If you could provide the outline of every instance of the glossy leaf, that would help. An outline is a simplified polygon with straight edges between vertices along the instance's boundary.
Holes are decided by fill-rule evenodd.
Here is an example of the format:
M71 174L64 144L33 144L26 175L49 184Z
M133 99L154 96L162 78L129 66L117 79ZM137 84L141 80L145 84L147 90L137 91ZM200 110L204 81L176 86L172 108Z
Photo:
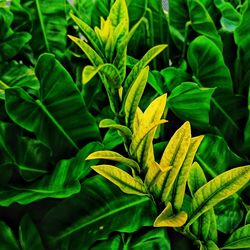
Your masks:
M92 166L92 169L96 172L104 177L113 183L120 188L123 192L128 194L145 195L147 192L145 187L142 182L140 182L134 178L126 172L118 168L111 165L100 165L96 166Z
M113 151L110 151L107 150L103 151L97 151L89 155L86 160L100 159L104 159L114 161L116 161L120 163L123 163L135 170L139 172L140 170L140 168L137 162L131 159L125 157L120 154Z
M6 108L9 115L15 122L24 128L36 134L38 138L52 149L57 159L61 156L66 156L75 151L86 141L99 138L99 132L94 119L88 111L80 94L69 74L52 55L46 54L41 56L36 67L36 74L40 82L40 95L38 100L33 99L27 92L20 88L11 88L6 90ZM49 64L51 71L47 70Z
M19 229L19 233L20 243L22 247L22 250L41 250L45 249L43 246L41 239L41 238L36 227L29 216L28 217L27 215L22 218Z
M214 206L220 202L233 194L243 187L249 181L250 177L250 169L248 165L243 167L238 167L228 171L216 177L205 185L200 188L194 195L192 202L192 212L190 213L188 222L185 227L187 228L190 225L200 216Z
M249 248L250 246L250 225L246 225L242 227L233 232L232 234L227 240L222 248L223 249L238 249Z
M38 57L41 53L48 52L53 53L60 58L62 57L66 49L66 40L67 24L65 8L66 0L55 0L52 4L45 0L35 0L37 1L29 0L22 0L22 6L27 9L28 12L33 14L31 15L32 21L32 36L31 45L36 56Z
M189 120L194 127L200 129L208 128L210 119L209 114L211 106L211 101L212 95L214 91L214 88L200 88L197 84L190 82L185 82L175 88L172 92L168 99L168 105L171 110L176 114L176 116L184 120Z
M125 195L117 188L99 176L94 177L89 179L83 184L81 193L62 202L58 206L53 208L46 216L42 224L43 230L46 234L48 239L55 245L62 243L67 239L69 240L71 249L80 250L83 244L86 248L93 244L97 239L107 239L110 233L114 231L131 233L136 231L143 226L149 226L153 224L153 219L156 215L156 211L154 206L150 199L145 196L140 197L132 195Z
M193 71L194 76L199 80L200 84L204 87L210 87L208 88L219 87L224 88L232 91L232 82L229 70L225 64L221 51L217 48L215 44L207 38L203 36L201 36L192 41L189 47L187 57L188 55L188 61Z
M172 206L170 202L168 202L164 210L162 212L156 219L154 223L154 227L180 227L184 225L186 221L188 216L187 215L184 211L178 212L177 214L173 214Z
M135 114L144 90L147 82L149 67L146 67L142 70L141 70L137 77L131 86L125 100L124 105L124 109L126 125L130 128L132 128L133 122L135 118Z
M20 250L17 240L16 240L14 235L12 231L9 227L8 225L1 221L0 224L0 232L1 230L0 239L0 245L1 249L5 250L9 249L14 250Z

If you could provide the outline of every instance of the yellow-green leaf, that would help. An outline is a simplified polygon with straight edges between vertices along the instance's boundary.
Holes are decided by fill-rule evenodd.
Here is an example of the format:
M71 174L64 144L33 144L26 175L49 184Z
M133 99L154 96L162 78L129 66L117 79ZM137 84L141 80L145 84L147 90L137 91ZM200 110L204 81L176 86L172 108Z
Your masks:
M143 112L142 111L138 106L135 114L135 117L133 125L133 133L137 133L138 130L143 116Z
M107 63L105 64L103 64L96 67L94 66L86 66L83 70L82 76L82 80L83 84L85 84L91 80L97 73L103 74L105 77L106 84L104 85L110 86L108 87L116 89L120 88L120 84L121 85L119 73L117 69L114 65Z
M238 167L223 173L216 177L212 180L200 188L194 195L192 202L191 211L188 222L185 228L188 228L197 218L223 200L230 196L236 192L249 182L250 178L250 166Z
M232 233L232 234L225 243L222 249L237 249L250 248L250 224L248 224L238 229Z
M130 73L126 79L124 85L124 89L126 93L128 90L143 68L150 63L151 59L152 60L159 54L168 46L166 45L157 45L149 50L142 58L140 61L135 64Z
M127 126L132 129L132 127L135 116L136 111L143 93L147 82L148 77L149 67L148 66L141 70L141 71L133 83L130 89L129 90L128 94L126 97L124 107L125 117L125 121Z
M170 140L164 152L163 153L160 163L161 169L164 169L163 170L167 167L172 166L171 170L168 173L165 180L163 180L160 193L161 199L164 202L168 201L170 193L173 187L175 181L182 165L184 161L190 144L191 136L191 130L189 122L186 122L181 128L177 130Z
M147 195L147 191L145 187L142 182L140 182L136 179L135 179L130 175L126 172L116 167L109 165L99 165L97 166L93 166L92 169L110 181L117 186L125 193L130 194L143 195Z
M175 209L180 210L182 206L184 198L186 188L186 184L189 174L196 152L197 151L200 144L204 137L205 136L196 136L198 137L191 138L190 144L184 161L181 167L179 174L177 178L175 191L173 195L174 199L173 206L174 204Z
M133 160L125 157L120 154L113 151L103 150L105 151L97 151L89 155L86 159L87 160L99 159L103 159L115 161L126 164L128 166L132 168L138 172L140 172L140 168L138 164Z
M157 217L154 223L154 227L180 227L184 225L187 219L188 218L186 213L183 211L178 212L177 214L173 214L172 206L170 202L166 205L166 206L162 213Z
M132 138L132 142L129 150L131 155L136 155L137 153L138 148L147 134L156 127L161 124L163 124L167 122L167 120L160 120L158 121L157 121L147 125L141 129L135 134L133 134Z
M87 43L80 39L76 37L69 35L68 36L69 38L79 46L86 55L90 61L94 66L98 66L105 63L104 62L103 59L90 47Z
M118 124L113 120L111 119L104 119L100 122L99 127L102 128L112 128L118 130L123 136L127 138L131 138L132 137L132 133L130 129L125 126Z
M125 21L123 20L128 20L128 12L127 5L125 0L116 0L114 4L112 5L108 18L111 22L113 26L114 27L118 26L120 22Z
M101 56L104 61L104 57L102 52L101 51L101 45L95 32L89 25L71 13L70 14L71 17L78 26L89 41L97 52L99 56Z

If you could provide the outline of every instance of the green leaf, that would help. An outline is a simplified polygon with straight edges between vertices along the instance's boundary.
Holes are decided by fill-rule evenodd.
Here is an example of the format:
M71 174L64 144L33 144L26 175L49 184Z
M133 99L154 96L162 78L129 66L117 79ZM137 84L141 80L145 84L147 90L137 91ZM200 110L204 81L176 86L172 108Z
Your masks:
M216 7L220 10L222 16L220 20L220 21L222 28L229 32L234 32L235 30L239 25L241 20L241 16L233 6L230 2L226 2L225 0L215 0L214 2Z
M118 24L124 21L128 21L128 14L127 5L125 0L116 0L114 4L112 5L108 18L111 22L113 27L120 25Z
M66 48L66 44L67 24L65 8L66 0L56 0L49 4L46 0L22 0L22 6L31 14L32 24L33 28L31 33L32 35L31 45L33 49L35 55L38 57L41 53L48 52L54 53L57 57L61 58L65 52Z
M223 249L238 249L249 248L250 246L250 226L249 224L239 228L235 231L232 234L227 240L222 248Z
M121 84L121 82L119 72L116 67L112 64L102 64L97 67L91 66L86 66L83 71L82 76L82 80L83 84L85 84L91 80L97 73L103 74L104 78L106 82L106 86L108 86L112 89L116 89L120 88Z
M190 213L188 222L185 227L186 228L192 224L197 218L214 206L220 202L233 194L243 187L245 184L249 182L250 176L250 166L244 166L242 167L238 167L223 173L216 177L205 185L200 188L194 195L192 202L192 212Z
M22 247L22 250L41 250L45 249L43 246L41 238L36 227L29 216L28 217L27 215L22 218L19 229L19 233L20 243Z
M189 47L188 52L188 61L193 71L195 78L197 78L202 86L211 88L216 87L227 89L232 91L232 81L229 70L225 64L222 53L211 40L203 36L199 36L199 37L192 41Z
M209 113L211 108L211 104L210 104L213 92L214 92L214 88L200 88L197 84L190 82L185 82L175 88L171 93L168 99L168 105L170 109L174 112L176 116L183 120L187 120L191 122L192 126L199 129L204 129L209 128Z
M149 249L161 249L170 250L170 242L169 238L165 229L157 229L149 230L145 231L145 229L132 234L117 234L114 236L105 241L101 241L100 243L94 244L95 245L89 249L94 250L99 250L108 249L117 250L122 249L141 250L142 248Z
M100 159L104 159L114 161L116 161L120 163L123 163L135 170L139 172L140 172L140 168L138 164L138 163L131 159L125 157L120 154L113 151L110 151L106 150L104 151L97 151L89 155L86 160Z
M188 217L186 213L183 211L176 213L178 214L173 214L172 205L170 202L168 202L165 208L162 212L156 219L154 223L154 227L180 227L184 225Z
M111 165L99 165L97 166L92 166L93 170L107 179L120 188L124 193L131 194L142 195L146 195L147 193L146 189L142 182L140 182L134 178L126 172L118 168Z
M124 195L120 190L99 176L95 176L95 177L88 179L83 185L80 193L62 202L57 206L51 209L42 222L42 227L44 232L49 240L56 245L63 244L64 240L68 239L72 250L81 250L83 245L86 249L96 241L102 239L107 239L110 233L115 231L122 232L131 233L136 231L143 226L151 226L156 215L156 210L151 200L146 196Z
M114 120L110 119L105 119L101 121L99 125L100 128L110 128L118 130L123 136L127 138L131 138L132 137L132 133L131 130L127 127L116 123Z
M197 152L195 157L196 159L202 167L204 171L210 175L212 177L214 177L223 172L233 167L239 166L240 164L244 164L245 161L234 153L229 147L223 137L207 134L204 138ZM213 147L210 146L213 145Z
M216 217L218 230L226 234L230 234L239 226L243 219L244 215L244 210L242 206L241 198L236 196L233 196L219 203L215 208Z
M124 103L125 122L128 127L132 129L133 124L135 117L136 110L138 106L143 93L147 82L149 68L148 66L143 69L140 72L137 76L130 88L124 102Z
M97 51L101 58L104 60L104 57L101 51L101 45L97 36L94 30L86 23L71 13L70 14L71 17L74 21L79 27L83 33L87 38L90 42L93 47L94 47L95 51Z
M141 60L136 63L127 77L124 84L124 91L127 95L127 90L128 92L133 82L137 79L139 74L141 74L141 72L144 68L145 71L145 68L150 62L151 61L167 47L167 45L157 45L149 50L142 58Z
M53 151L55 158L60 159L61 156L69 156L90 139L99 139L99 132L95 120L87 110L81 95L69 74L51 54L45 54L39 58L36 68L36 74L40 82L40 95L38 100L34 100L27 92L20 88L10 88L6 90L6 109L11 119L24 128L35 133L38 139L50 147ZM48 66L51 70L48 71Z
M69 35L68 36L73 42L77 44L86 55L90 61L94 66L98 66L104 64L104 62L100 55L94 50L88 44L82 40L76 37Z
M57 163L52 173L44 175L44 176L36 181L28 185L21 185L23 186L13 184L0 189L0 206L8 206L16 202L20 204L28 204L35 201L45 198L51 197L52 198L63 198L71 196L71 195L80 191L80 185L79 180L81 180L88 175L91 170L91 166L97 162L91 162L84 160L88 155L94 151L103 149L103 147L100 143L96 142L91 143L86 145L74 158L67 160L62 160Z
M0 248L4 250L20 250L17 240L16 240L12 231L9 227L8 225L1 221L0 222L0 232L1 230L0 239Z
M192 1L188 1L189 13L191 23L192 27L198 34L206 36L208 38L215 43L220 50L222 50L222 43L220 35L219 35L215 25L207 10L200 0L193 0Z

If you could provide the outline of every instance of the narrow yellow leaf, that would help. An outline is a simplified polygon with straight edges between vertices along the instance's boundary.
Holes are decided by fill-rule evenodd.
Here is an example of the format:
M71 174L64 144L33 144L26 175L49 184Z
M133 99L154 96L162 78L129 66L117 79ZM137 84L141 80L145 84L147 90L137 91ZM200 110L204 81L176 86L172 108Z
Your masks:
M163 154L162 158L160 162L161 169L163 169L170 166L173 166L166 177L161 188L161 199L164 203L168 201L170 197L169 196L179 172L182 165L184 161L190 144L191 138L191 130L189 122L187 122L179 129L178 129L170 140Z
M140 172L140 168L138 164L138 163L131 159L125 157L120 154L113 151L103 150L105 151L97 151L89 155L86 159L86 160L103 159L115 161L122 163L130 167L138 172Z
M157 217L154 223L154 227L180 227L184 225L188 217L187 215L188 214L183 211L178 212L177 214L173 214L172 205L169 201L161 214Z
M134 134L137 133L139 127L142 119L143 114L142 110L138 107L137 107L135 115L135 117L133 125L133 132Z
M188 181L189 172L191 168L196 152L197 151L200 144L204 137L205 136L196 136L198 137L191 138L190 144L184 161L182 165L176 181L175 187L176 187L173 194L174 201L173 203L174 207L178 212L181 208L183 203L186 187L187 179Z
M138 179L135 179L130 175L126 172L116 167L109 165L100 165L96 166L93 166L92 169L110 181L121 189L124 193L130 194L141 195L139 196L147 195L147 191L145 187L142 182L138 181Z

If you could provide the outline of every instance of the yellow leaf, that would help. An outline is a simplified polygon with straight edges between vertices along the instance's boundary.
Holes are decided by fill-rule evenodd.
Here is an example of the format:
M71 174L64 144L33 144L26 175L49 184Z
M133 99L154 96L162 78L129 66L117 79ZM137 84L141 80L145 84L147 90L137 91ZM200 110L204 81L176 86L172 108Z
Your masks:
M174 207L178 212L181 208L183 203L186 187L187 179L188 181L189 172L191 168L196 152L197 151L200 144L204 137L205 136L196 136L198 137L191 138L190 144L184 161L182 165L175 184L176 187L172 196L173 196L174 200L173 203Z
M138 172L140 172L140 168L138 164L133 160L125 157L120 154L113 151L103 150L105 151L97 151L89 155L86 159L87 160L99 159L103 159L115 161L122 163L130 167Z
M93 166L92 169L110 181L121 189L124 193L140 195L140 196L147 195L147 191L143 183L134 178L126 172L116 167L109 165L99 165L97 166Z
M180 227L184 225L188 217L186 213L183 211L176 213L178 214L173 214L172 205L169 201L161 214L157 217L154 223L154 227Z

